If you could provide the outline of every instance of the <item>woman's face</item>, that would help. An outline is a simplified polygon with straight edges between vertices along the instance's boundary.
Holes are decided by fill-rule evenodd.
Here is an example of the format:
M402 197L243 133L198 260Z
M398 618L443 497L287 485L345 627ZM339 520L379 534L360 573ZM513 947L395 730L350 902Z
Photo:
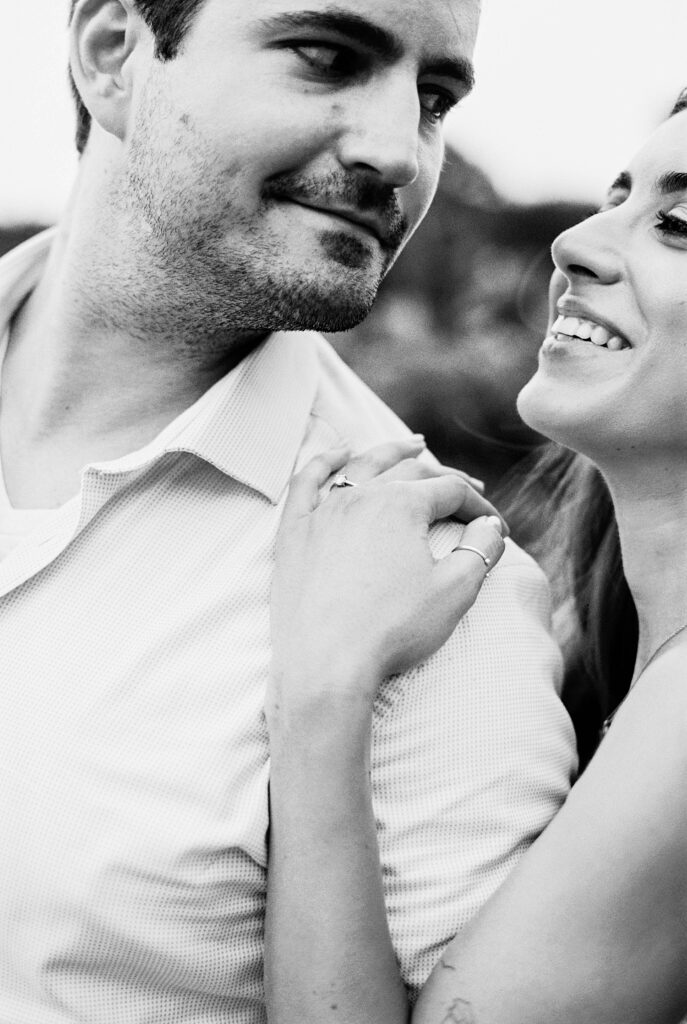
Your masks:
M597 460L602 466L618 458L651 456L676 451L687 457L687 110L664 122L613 185L599 213L561 234L552 245L556 270L552 284L552 324L540 351L538 371L519 396L518 407L525 422L546 435Z

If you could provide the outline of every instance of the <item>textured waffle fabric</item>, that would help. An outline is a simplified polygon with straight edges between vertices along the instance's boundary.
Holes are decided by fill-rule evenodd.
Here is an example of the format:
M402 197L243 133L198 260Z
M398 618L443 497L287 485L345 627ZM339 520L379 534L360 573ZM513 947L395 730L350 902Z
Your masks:
M314 454L345 441L359 449L406 433L404 426L342 363L319 335L275 334L145 448L117 461L84 467L80 494L25 536L0 564L0 1023L11 1024L263 1024L262 958L267 850L269 753L262 703L270 658L268 603L275 537L290 473ZM531 560L510 543L476 604L441 651L407 677L390 680L379 696L374 727L373 788L391 933L408 985L421 985L448 939L472 917L559 808L575 767L573 730L556 693L562 665L550 632L545 580ZM0 262L0 331L39 273L50 238L38 238ZM436 555L447 553L459 540L460 526L442 523L431 534Z

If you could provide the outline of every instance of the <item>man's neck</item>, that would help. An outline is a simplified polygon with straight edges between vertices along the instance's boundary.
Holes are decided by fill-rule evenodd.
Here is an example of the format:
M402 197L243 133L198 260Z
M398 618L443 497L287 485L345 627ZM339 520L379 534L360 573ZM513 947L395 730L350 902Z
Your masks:
M89 462L120 457L150 442L161 430L239 362L262 340L259 336L205 339L198 323L192 345L179 329L179 320L165 332L165 310L142 310L139 318L134 304L129 304L117 267L126 262L128 275L136 274L135 260L114 257L111 248L94 244L103 232L80 228L83 218L72 217L58 233L42 278L13 320L3 369L0 414L0 446L4 476L10 501L17 507L48 507L61 504L78 491L80 470ZM147 327L154 318L156 330L153 335Z

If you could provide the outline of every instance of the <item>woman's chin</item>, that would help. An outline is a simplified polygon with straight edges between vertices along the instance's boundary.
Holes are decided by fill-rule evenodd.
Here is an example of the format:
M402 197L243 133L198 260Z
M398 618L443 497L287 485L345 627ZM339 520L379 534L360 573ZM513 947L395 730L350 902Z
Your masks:
M525 385L518 395L517 404L518 413L525 424L544 436L560 444L584 453L586 447L585 436L588 432L589 418L581 407L577 396L572 401L570 396L562 395L560 389L551 386L551 382L542 380L539 373L535 373L534 377Z

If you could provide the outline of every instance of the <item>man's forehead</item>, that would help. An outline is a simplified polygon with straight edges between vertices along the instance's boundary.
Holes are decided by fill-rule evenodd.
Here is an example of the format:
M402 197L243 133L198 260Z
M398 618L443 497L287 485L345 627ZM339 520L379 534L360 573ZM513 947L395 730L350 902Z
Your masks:
M292 15L301 21L311 12L313 16L325 14L343 21L347 15L383 29L404 48L414 46L435 52L455 53L463 56L472 54L479 18L479 0L253 0L246 8L250 19L265 20L273 17Z

